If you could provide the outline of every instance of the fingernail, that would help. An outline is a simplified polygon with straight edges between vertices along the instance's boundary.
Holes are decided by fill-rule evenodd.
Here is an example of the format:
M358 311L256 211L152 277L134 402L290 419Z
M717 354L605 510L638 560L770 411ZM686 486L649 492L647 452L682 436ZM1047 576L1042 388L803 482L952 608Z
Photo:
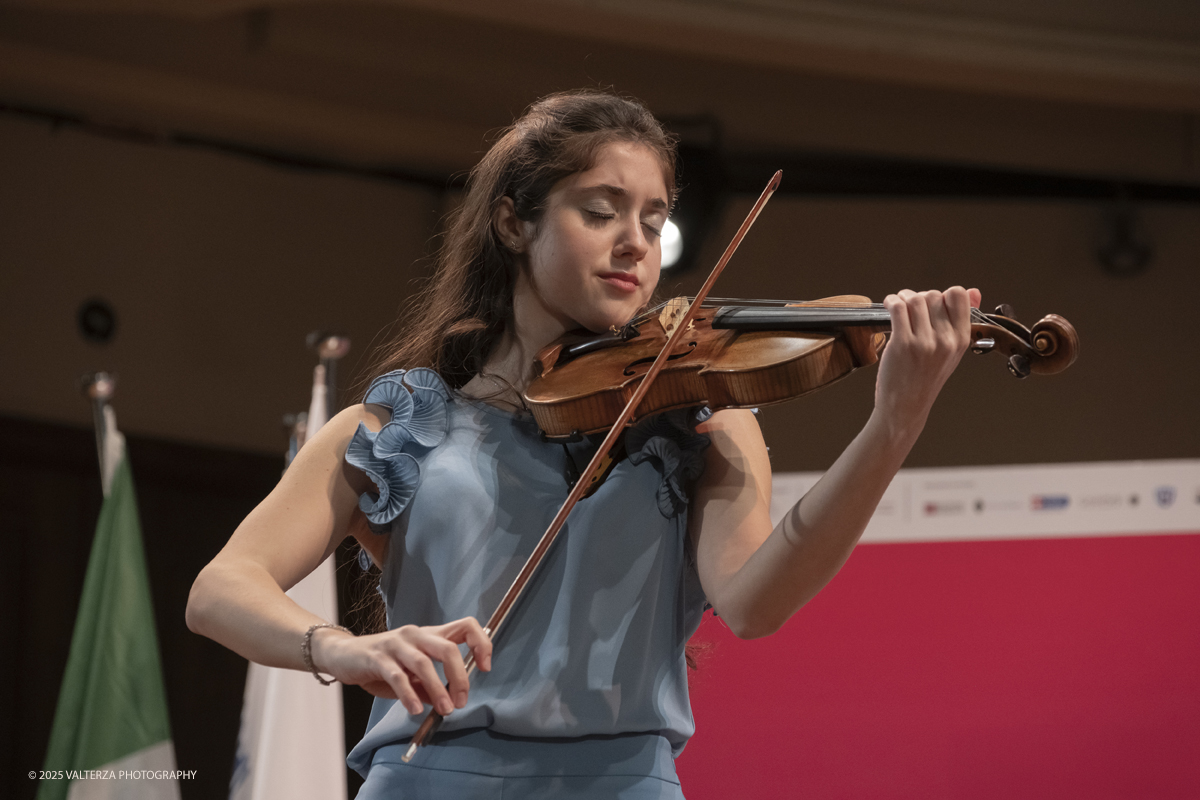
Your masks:
M461 691L456 694L455 703L458 708L462 708L466 705L468 698L468 693L465 691Z
M411 714L416 715L420 714L423 708L422 704L415 701L407 706Z
M453 705L449 699L441 700L438 706L439 713L444 716L449 715L453 710Z

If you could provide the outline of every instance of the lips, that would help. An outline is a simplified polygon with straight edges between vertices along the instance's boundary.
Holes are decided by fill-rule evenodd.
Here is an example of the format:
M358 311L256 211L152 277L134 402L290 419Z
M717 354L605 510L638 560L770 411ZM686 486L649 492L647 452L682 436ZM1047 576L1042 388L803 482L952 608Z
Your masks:
M632 292L636 290L639 285L639 281L636 275L632 273L620 272L609 272L600 274L601 279L607 283L623 291Z

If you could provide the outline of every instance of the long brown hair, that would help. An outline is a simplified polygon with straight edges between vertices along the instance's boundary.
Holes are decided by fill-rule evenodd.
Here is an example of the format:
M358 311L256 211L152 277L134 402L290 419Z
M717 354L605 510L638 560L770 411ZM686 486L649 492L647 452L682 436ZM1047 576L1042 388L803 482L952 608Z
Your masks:
M647 145L660 159L668 191L673 199L675 188L676 141L640 101L603 91L581 90L549 95L534 103L511 127L507 128L469 175L462 205L450 216L432 279L414 298L397 335L379 349L369 379L398 368L428 367L436 370L454 389L462 386L480 371L494 344L511 322L513 292L518 264L514 253L500 240L493 226L493 214L501 198L511 198L518 219L537 224L551 189L564 178L590 168L600 147L618 141Z

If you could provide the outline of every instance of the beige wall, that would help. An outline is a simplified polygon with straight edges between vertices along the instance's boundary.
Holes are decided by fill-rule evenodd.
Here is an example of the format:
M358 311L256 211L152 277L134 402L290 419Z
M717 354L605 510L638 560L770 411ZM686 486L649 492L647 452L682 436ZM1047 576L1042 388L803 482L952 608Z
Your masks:
M0 324L0 413L87 425L91 417L74 384L81 373L104 368L121 374L116 406L123 429L152 436L264 452L283 450L279 416L306 406L313 356L304 347L304 334L316 328L341 331L353 337L352 369L401 304L444 206L440 194L412 186L286 169L207 151L130 144L0 116ZM1078 365L1059 377L1014 381L998 356L968 357L947 388L909 465L1186 457L1200 455L1200 434L1192 398L1200 360L1184 335L1190 304L1200 291L1200 208L1147 207L1141 215L1158 257L1145 275L1123 280L1103 275L1093 255L1100 234L1101 208L1081 203L812 200L774 199L717 288L719 295L809 298L848 292L881 297L893 289L967 283L982 288L986 305L1008 301L1026 323L1054 311L1076 323L1083 345ZM872 374L861 374L813 398L764 411L762 418L777 469L820 469L835 457L870 412ZM75 310L94 294L111 300L119 315L119 336L107 348L85 343L76 332ZM738 197L708 247L710 264L751 200Z
M15 0L0 7L0 99L152 132L177 131L283 151L443 173L472 166L484 132L506 124L535 98L552 91L606 85L642 98L663 118L701 115L718 121L730 152L797 149L882 154L1159 181L1200 180L1200 13L1192 0L1145 0L1136 7L1084 0L1048 4L990 0L955 2L841 0L837 3L637 0L507 0L325 0L221 0ZM151 8L158 13L118 13L114 8Z
M316 328L349 334L355 346L346 364L354 366L375 334L393 318L438 216L438 195L404 186L279 168L203 151L142 147L0 117L0 290L5 310L0 325L1 413L90 425L90 410L74 388L80 374L104 368L120 374L115 406L124 429L155 436L258 451L282 450L281 414L307 409L314 355L305 348L305 335ZM76 331L75 312L84 300L95 295L108 299L118 312L118 337L106 348L85 342Z

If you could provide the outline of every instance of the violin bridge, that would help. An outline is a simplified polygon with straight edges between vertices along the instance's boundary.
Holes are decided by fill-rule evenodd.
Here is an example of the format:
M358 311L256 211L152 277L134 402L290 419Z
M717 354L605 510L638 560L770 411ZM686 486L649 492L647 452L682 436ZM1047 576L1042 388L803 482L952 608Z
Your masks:
M662 311L659 317L659 321L666 333L668 337L673 333L679 322L685 315L690 305L690 303L686 297L676 297L666 302Z

